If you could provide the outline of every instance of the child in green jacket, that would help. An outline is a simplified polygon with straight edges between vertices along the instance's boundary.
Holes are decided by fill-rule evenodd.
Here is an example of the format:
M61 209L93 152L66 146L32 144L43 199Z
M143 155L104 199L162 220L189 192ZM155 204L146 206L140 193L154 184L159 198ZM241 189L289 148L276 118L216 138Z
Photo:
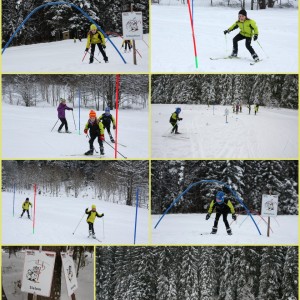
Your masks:
M240 29L240 31L233 39L233 50L231 56L232 57L237 57L238 51L238 42L244 39L246 40L245 43L246 47L251 54L253 58L255 61L259 61L259 57L258 56L254 50L251 45L252 37L255 42L258 38L258 28L255 21L248 18L247 19L247 14L246 10L243 9L239 11L238 17L238 21L237 21L230 27L226 30L224 32L225 35L230 32L238 28Z

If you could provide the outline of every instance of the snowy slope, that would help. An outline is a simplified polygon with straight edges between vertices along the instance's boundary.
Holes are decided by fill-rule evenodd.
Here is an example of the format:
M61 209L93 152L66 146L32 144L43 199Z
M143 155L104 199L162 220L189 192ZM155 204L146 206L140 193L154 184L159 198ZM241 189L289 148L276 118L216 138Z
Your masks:
M89 109L81 109L80 136L78 132L78 121L79 117L77 108L74 109L74 115L76 126L76 131L72 114L72 111L66 111L66 116L71 134L60 134L57 132L60 122L59 120L55 128L51 133L51 130L57 120L57 114L56 107L29 107L14 106L2 103L2 113L3 117L2 124L2 157L7 158L63 158L67 159L80 158L93 158L82 155L89 149L88 139L83 132L84 127L88 119ZM148 158L148 109L143 110L119 110L119 121L118 142L126 146L126 147L119 145L117 150L124 156L130 158ZM105 158L114 158L114 144L110 144L109 137L105 132L106 140L109 145L104 142ZM94 147L99 150L98 141L94 141ZM111 128L113 136L115 131ZM97 154L94 158L100 158ZM117 157L122 159L121 154ZM17 122L12 122L12 120L17 120ZM99 111L96 115L100 115Z
M204 105L152 104L152 157L157 158L298 158L298 111L294 110L260 107L257 115L255 116L252 108L251 115L248 114L248 110L244 105L243 112L236 115L232 113L232 108L227 106L230 111L227 124L224 115L226 106L212 106L208 107ZM177 106L180 106L182 110L180 116L184 119L179 122L179 131L183 134L174 136L170 134L171 128L169 121L170 116Z
M240 31L236 30L225 36L223 31L228 28L236 21L239 8L217 7L210 7L205 0L203 6L194 6L194 26L199 65L196 70L189 13L186 5L176 6L152 5L151 24L152 63L151 67L153 72L221 72L225 73L232 72L245 72L249 73L268 72L298 72L298 13L296 9L282 9L278 8L263 10L248 10L248 17L256 21L259 31L258 41L262 47L256 42L252 42L253 47L262 61L251 67L252 59L243 41L239 42L239 55L243 59L236 59L210 60L210 58L229 56L232 50L232 39ZM180 2L170 0L171 4Z
M7 253L2 252L2 284L8 300L23 300L27 299L27 293L21 292L18 282L22 280L22 276L24 264L24 252L17 252L17 256L12 255L10 259ZM75 293L77 299L93 299L94 283L94 274L93 269L94 263L93 259L90 255L86 255L86 264L84 268L80 270L78 279L78 288ZM65 281L63 271L62 274L62 289L61 300L66 300L70 299L67 294L67 289Z
M89 53L83 62L82 61L85 52L86 42L84 38L81 43L77 40L76 44L72 39L57 42L28 45L24 46L10 47L6 49L2 57L2 72L53 72L60 73L69 72L107 73L118 72L116 73L148 72L148 54L149 50L148 35L143 35L143 40L136 41L136 50L140 53L141 57L137 53L137 65L133 65L133 56L132 52L128 53L124 53L124 48L120 48L124 39L117 37L111 38L112 41L119 50L127 63L125 64L113 46L107 41L106 53L109 59L109 63L104 63L103 58L98 49L95 50L95 56L101 63L96 61L92 64L89 64Z
M205 219L206 214L167 214L156 228L152 230L152 243L159 244L207 244L211 245L220 244L228 245L247 244L267 245L282 244L298 244L298 216L291 215L277 216L275 220L271 217L271 230L270 237L267 237L267 224L258 216L253 216L260 230L262 235L259 235L258 231L250 218L244 215L238 216L237 221L233 223L230 214L228 220L234 235L228 237L222 218L219 219L218 231L216 235L211 235L210 233L214 222L215 214L212 214L211 218L207 221ZM152 224L154 228L161 215L152 215Z
M133 244L135 215L135 208L96 200L91 197L88 199L79 198L77 199L65 197L47 197L38 195L36 201L36 227L33 235L33 222L26 217L20 218L22 204L27 196L33 204L33 195L24 195L16 194L15 201L15 215L13 218L13 193L2 192L2 240L3 244L64 244L74 244L79 245L86 244L100 244L97 240L87 238L88 234L88 226L84 212L87 207L91 208L91 204L96 204L98 213L105 213L104 218L96 218L94 225L96 236L101 240L103 244ZM137 235L136 244L148 244L148 210L139 208L138 213ZM83 219L74 235L72 234L76 227L82 217ZM103 225L104 227L104 237L103 234Z

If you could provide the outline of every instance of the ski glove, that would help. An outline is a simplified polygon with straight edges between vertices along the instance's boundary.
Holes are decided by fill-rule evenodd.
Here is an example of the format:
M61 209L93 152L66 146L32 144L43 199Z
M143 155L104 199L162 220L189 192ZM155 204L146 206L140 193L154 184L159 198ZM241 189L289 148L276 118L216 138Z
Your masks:
M106 49L106 45L102 45L103 49Z
M104 217L104 213L100 216L103 217Z
M100 136L100 140L103 141L105 140L104 135L105 134L101 134Z
M235 214L233 214L232 217L232 218L235 222L237 218Z
M224 36L225 35L229 33L229 30L225 30L224 32Z
M184 118L178 118L179 122L180 121Z
M84 129L84 133L87 134L88 130L89 129Z
M209 212L206 216L206 220L207 220L211 217L210 216Z
M85 51L88 52L89 48L86 48Z
M253 39L255 42L258 38L258 35L256 33L253 37Z
M116 128L116 126L114 124L113 127L114 131Z

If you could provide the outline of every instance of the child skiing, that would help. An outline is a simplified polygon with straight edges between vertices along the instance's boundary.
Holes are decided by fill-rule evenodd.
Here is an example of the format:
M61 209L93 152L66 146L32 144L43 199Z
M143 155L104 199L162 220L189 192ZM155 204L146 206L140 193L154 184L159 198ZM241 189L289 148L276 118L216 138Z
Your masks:
M100 147L100 151L101 155L104 155L104 149L103 145L104 137L104 129L103 125L101 121L97 120L95 111L91 110L89 114L89 119L86 125L85 126L84 133L87 134L89 129L90 138L89 140L90 150L85 153L85 155L93 155L94 149L94 148L93 144L95 139L98 138L98 142Z
M105 111L99 118L99 122L103 121L102 122L104 129L106 129L110 137L111 142L113 143L115 142L113 137L110 131L111 122L113 124L113 128L114 130L116 129L116 125L114 117L110 114L110 108L106 106Z
M21 219L23 215L26 211L27 213L28 219L30 219L29 208L29 206L32 206L32 204L33 203L29 202L29 198L25 198L27 199L23 202L22 207L23 211L21 215L20 216Z
M214 223L211 234L216 234L217 232L218 226L218 222L221 215L223 215L223 221L226 227L226 232L227 230L228 235L232 235L232 232L228 222L227 217L229 211L232 215L233 220L236 220L236 217L234 208L230 200L226 199L225 198L225 193L222 191L218 191L216 197L216 199L211 201L208 211L208 215L207 213L206 218L207 221L210 217L210 216L214 209L216 210L216 215Z
M260 105L256 104L255 103L254 108L255 116L257 114L259 106Z
M173 113L172 114L169 121L171 123L172 127L171 133L180 134L180 132L178 132L178 121L180 121L183 119L179 117L180 111L181 113L181 108L176 108L175 112Z
M127 46L130 53L132 46L132 44L130 40L125 40L122 42L122 46L123 48L125 44L125 54L127 51Z
M85 211L85 212L88 216L87 218L87 222L89 226L89 236L87 237L91 237L96 238L94 230L94 222L96 217L98 217L100 218L104 216L104 213L100 214L96 211L96 204L95 206L93 203L92 208L90 211L87 207Z
M106 47L105 43L105 39L103 35L100 31L97 30L97 26L94 24L93 23L90 27L90 31L88 32L86 48L85 51L87 52L91 46L91 50L89 63L93 63L94 59L94 54L96 45L98 46L99 50L101 53L106 64L107 62L108 64L108 58L104 50Z
M68 129L68 124L65 115L65 110L69 110L73 111L73 108L68 107L66 104L66 100L62 98L60 99L60 103L57 109L58 113L58 118L60 119L61 123L61 124L58 129L59 134L64 125L65 127L65 132L67 133L71 133Z
M245 43L246 47L251 54L255 62L259 61L259 57L258 56L252 47L251 44L252 36L255 42L258 38L258 28L255 21L251 19L247 18L247 14L246 10L243 9L239 11L238 17L238 21L237 21L230 27L226 30L224 32L225 35L230 32L238 28L240 29L240 31L233 39L233 50L231 56L232 57L237 57L238 53L238 42L244 39L246 40Z

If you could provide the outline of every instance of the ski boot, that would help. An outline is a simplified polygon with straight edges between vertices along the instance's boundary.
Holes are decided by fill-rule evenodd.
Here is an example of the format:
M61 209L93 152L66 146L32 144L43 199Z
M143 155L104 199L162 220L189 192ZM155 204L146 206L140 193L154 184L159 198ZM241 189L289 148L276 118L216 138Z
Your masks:
M216 234L217 232L217 227L213 227L212 230L211 234Z
M94 232L92 235L93 240L94 239L96 239L96 236Z
M104 152L104 148L102 147L100 147L100 154L102 155L106 154Z
M94 58L92 56L89 61L89 64L92 64L94 60Z
M107 57L105 58L104 59L105 63L108 63L108 57Z
M89 230L89 234L88 238L92 237L93 235L91 230Z
M72 133L68 130L64 131L67 133Z
M255 52L253 55L252 53L252 57L256 63L257 62L259 61L259 58L257 54Z
M228 235L232 235L232 233L231 228L226 228L227 233Z
M180 132L176 131L175 134L182 134Z
M233 51L229 57L232 58L236 58L237 57L237 53Z
M113 144L115 141L113 137L111 136L113 135L110 135L110 139Z
M83 154L87 155L93 155L93 149L91 149L89 150Z

